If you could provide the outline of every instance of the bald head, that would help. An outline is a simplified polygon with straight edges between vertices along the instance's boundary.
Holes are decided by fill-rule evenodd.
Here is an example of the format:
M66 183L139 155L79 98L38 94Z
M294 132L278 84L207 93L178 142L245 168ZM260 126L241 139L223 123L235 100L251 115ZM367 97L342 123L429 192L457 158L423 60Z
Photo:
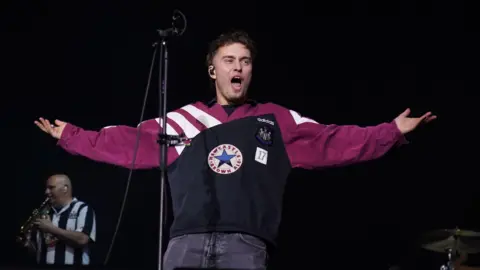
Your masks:
M57 175L53 175L49 178L57 185L63 185L71 189L71 182L68 176L64 174L55 174Z
M64 204L70 202L72 198L72 187L71 182L68 176L64 174L56 174L49 177L46 184L46 189L45 193L50 199L53 204Z

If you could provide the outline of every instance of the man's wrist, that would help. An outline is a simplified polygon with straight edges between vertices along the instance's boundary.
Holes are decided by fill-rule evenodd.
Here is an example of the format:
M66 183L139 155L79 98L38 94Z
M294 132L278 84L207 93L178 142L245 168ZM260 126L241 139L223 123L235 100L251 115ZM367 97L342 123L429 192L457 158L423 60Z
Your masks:
M61 229L53 225L49 226L45 231L45 232L50 233L54 235L61 235L62 231Z

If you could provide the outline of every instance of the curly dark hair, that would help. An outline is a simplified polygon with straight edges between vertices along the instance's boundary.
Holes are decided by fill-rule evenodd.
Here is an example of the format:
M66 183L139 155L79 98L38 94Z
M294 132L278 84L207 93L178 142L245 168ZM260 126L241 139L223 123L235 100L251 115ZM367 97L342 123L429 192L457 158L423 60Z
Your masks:
M251 39L249 35L244 31L240 30L232 30L222 34L212 41L209 46L208 51L206 58L206 63L207 67L212 65L213 59L218 49L224 46L229 45L235 43L239 43L244 45L250 52L253 61L257 53L256 45L253 39Z

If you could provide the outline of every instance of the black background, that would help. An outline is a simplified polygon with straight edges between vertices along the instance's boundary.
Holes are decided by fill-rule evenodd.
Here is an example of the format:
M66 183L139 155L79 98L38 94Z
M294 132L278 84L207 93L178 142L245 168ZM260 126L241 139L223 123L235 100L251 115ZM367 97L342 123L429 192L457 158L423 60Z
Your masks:
M210 99L207 71L204 62L208 42L225 30L239 28L248 31L258 43L260 54L254 66L254 81L250 92L252 98L281 104L323 123L370 125L391 120L408 107L416 116L430 110L439 116L436 121L409 136L410 144L376 161L344 168L315 171L295 170L290 177L285 198L284 220L279 237L279 249L273 254L272 267L294 266L298 269L319 266L342 268L360 267L382 269L399 264L410 267L422 265L421 269L438 269L442 257L419 249L414 240L425 230L458 227L480 230L477 162L477 65L478 32L474 17L474 6L463 5L462 1L375 1L268 2L224 1L102 1L86 2L20 1L4 2L2 21L2 93L4 161L1 264L6 265L28 265L26 252L16 247L14 240L20 225L43 199L44 183L52 173L66 173L72 178L75 196L91 204L96 209L98 242L94 249L95 261L102 264L112 237L127 181L128 170L69 155L55 145L55 141L37 129L32 122L39 117L68 121L87 129L99 129L107 125L124 124L133 126L138 123L157 29L169 27L172 10L178 7L188 18L188 28L183 36L169 43L169 109L174 109L193 101ZM159 197L159 171L134 171L126 208L109 266L155 268L157 261ZM145 118L157 117L157 87L151 89Z

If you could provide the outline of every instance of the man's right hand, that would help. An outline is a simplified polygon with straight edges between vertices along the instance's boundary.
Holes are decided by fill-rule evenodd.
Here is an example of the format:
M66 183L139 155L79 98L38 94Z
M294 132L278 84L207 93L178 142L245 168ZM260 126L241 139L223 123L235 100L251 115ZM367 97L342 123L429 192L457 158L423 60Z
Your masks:
M67 123L59 120L54 120L55 125L50 124L49 120L40 117L38 121L34 121L35 125L36 125L43 131L48 134L57 139L61 139L60 138L65 127Z

